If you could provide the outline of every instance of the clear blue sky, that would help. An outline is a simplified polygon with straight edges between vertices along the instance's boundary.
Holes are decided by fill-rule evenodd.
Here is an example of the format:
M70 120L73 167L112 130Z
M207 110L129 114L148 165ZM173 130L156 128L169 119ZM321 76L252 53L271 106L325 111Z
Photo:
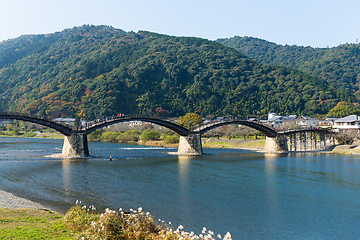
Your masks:
M128 31L135 31L144 30L176 36L194 36L212 40L237 36L252 36L280 44L296 45L318 47L337 46L346 42L355 43L357 38L360 38L360 16L358 12L360 8L360 0L238 0L180 0L176 1L168 0L41 0L1 0L0 5L0 41L26 34L37 34L50 33L85 24L102 25L108 25Z

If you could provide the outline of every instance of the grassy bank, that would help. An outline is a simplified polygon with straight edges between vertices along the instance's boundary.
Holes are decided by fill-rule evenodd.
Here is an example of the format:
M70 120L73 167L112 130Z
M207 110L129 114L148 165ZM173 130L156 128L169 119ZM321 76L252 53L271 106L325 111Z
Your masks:
M19 209L0 209L0 239L69 239L76 239L74 236L74 232L70 230L70 228L66 227L64 223L64 218L61 214L49 211L41 210Z
M63 139L64 137L64 135L60 133L54 132L41 132L43 133L32 132L18 131L20 132L14 131L0 131L0 137L20 137L39 138L46 138L59 139Z
M218 138L220 139L214 138L210 138L208 139L202 139L204 148L234 148L255 149L264 149L265 143L265 139L251 140L236 139Z

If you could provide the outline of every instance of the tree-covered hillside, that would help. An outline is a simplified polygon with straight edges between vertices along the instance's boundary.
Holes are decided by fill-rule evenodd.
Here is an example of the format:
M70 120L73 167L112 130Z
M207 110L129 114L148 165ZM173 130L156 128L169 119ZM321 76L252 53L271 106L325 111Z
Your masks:
M54 117L65 116L74 116L83 109L88 119L120 113L130 114L139 113L152 115L157 114L167 114L171 116L179 116L189 112L195 112L204 116L208 114L244 116L248 115L265 116L270 111L281 113L293 113L314 115L326 113L340 101L355 102L355 97L348 92L331 87L323 80L294 69L265 65L252 60L235 50L213 41L189 37L175 37L147 32L126 32L106 26L90 26L87 25L52 34L24 36L0 43L0 110L28 113L33 115Z
M331 85L337 88L341 88L347 91L351 91L360 98L359 84L360 76L360 44L344 44L337 47L329 48L317 48L297 46L291 46L287 45L283 46L257 38L247 37L235 37L227 39L218 39L217 41L227 46L232 47L249 57L263 63L267 64L290 67L309 73L313 76L326 80Z

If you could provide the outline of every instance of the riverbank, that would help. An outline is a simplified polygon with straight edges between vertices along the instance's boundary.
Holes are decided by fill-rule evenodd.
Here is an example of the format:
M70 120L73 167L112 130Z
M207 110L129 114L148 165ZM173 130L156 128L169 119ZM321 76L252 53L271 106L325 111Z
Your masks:
M47 209L46 207L38 203L36 203L27 199L26 199L19 197L16 196L11 193L0 190L0 209L18 209L22 208L31 209Z
M360 155L360 145L338 145L330 152L340 154L355 155Z
M157 239L161 240L166 239L182 239L191 237L195 239L215 239L214 232L203 230L201 235L197 236L192 232L190 233L185 231L181 224L175 231L171 223L167 224L160 220L156 221L153 216L148 213L143 212L141 207L136 211L131 208L129 212L125 212L121 209L118 211L106 209L104 213L98 214L94 213L94 206L81 206L76 203L76 206L71 208L65 215L43 208L44 206L23 198L17 197L10 193L0 190L0 239L80 239L116 239ZM231 240L231 234L228 232L223 239ZM126 221L126 226L122 223ZM221 235L216 237L221 239ZM120 228L120 231L115 230Z
M228 148L243 149L256 150L260 150L264 149L265 145L265 139L251 140L236 139L220 138L203 138L202 140L202 144L203 148ZM142 145L158 147L177 147L180 145L178 144L165 144L163 140L158 140L156 141L146 141L145 143L141 141L137 142L137 144Z
M54 133L48 132L50 133L39 133L29 134L31 133L26 134L16 135L0 134L0 137L17 137L34 138L43 138L60 139L64 139L64 135L59 133Z
M72 230L65 226L64 221L64 216L59 213L51 211L40 209L28 209L22 208L20 209L0 209L0 239L78 239L77 235Z

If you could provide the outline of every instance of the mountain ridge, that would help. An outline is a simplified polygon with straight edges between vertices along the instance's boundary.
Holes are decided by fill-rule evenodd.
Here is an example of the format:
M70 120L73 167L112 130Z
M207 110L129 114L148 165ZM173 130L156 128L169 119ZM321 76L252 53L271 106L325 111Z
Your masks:
M328 48L317 48L292 45L282 45L270 42L262 39L250 37L244 37L234 36L236 37L219 39L216 41L227 46L232 47L242 53L249 57L265 64L269 64L294 68L308 73L315 77L321 78L325 80L331 85L337 88L341 88L345 90L354 93L359 99L360 95L359 89L360 69L360 44L343 44L336 47Z
M148 115L179 116L189 112L196 112L204 116L208 114L244 116L249 115L266 116L268 111L314 115L326 113L340 101L352 103L356 100L352 94L344 90L340 91L326 83L323 79L315 78L301 71L289 68L265 65L249 58L234 49L213 41L192 37L178 37L143 31L136 33L105 26L86 25L46 35L26 35L15 39L0 43L0 110L28 113L33 115L54 117L65 116L74 116L83 109L88 119L120 113L139 113Z

